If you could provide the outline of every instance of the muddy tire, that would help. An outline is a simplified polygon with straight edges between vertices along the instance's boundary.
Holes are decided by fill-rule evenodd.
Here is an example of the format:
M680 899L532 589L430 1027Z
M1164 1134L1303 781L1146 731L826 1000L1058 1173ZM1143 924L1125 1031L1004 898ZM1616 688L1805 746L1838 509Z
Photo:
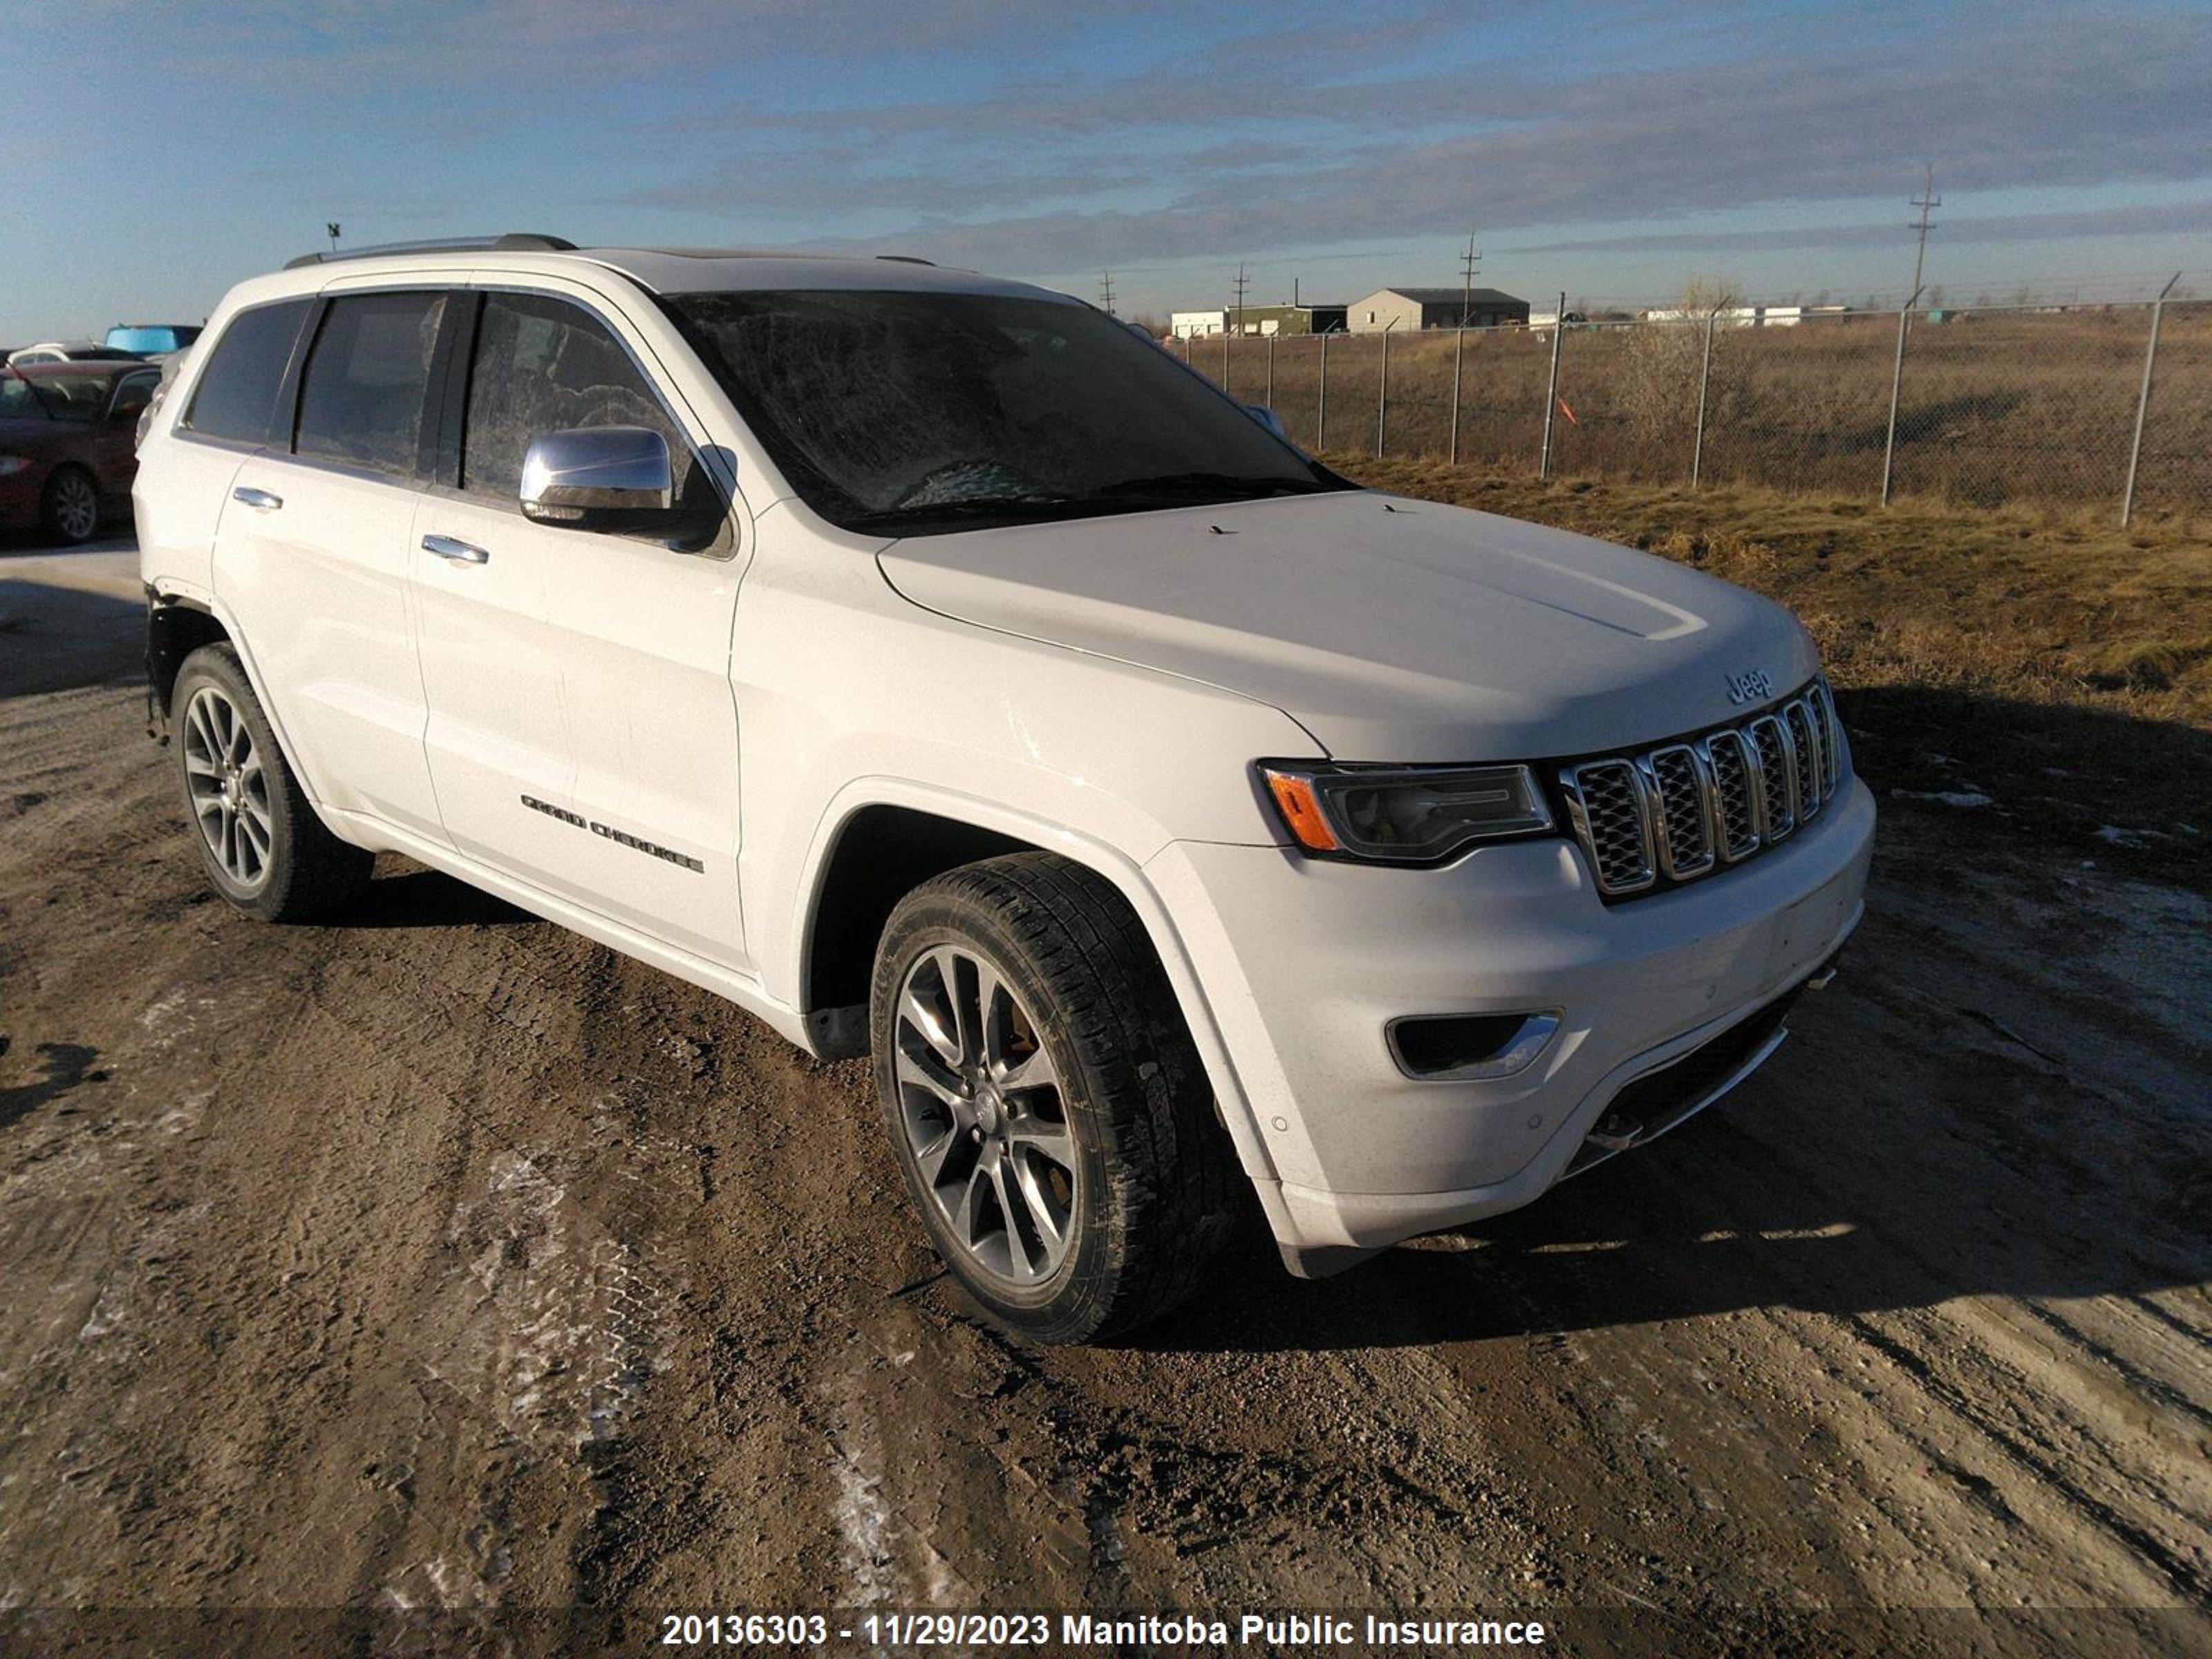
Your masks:
M1233 1226L1235 1166L1202 1067L1140 923L1118 892L1096 873L1049 854L1030 852L967 866L918 886L896 908L880 940L872 987L871 1018L878 1093L888 1132L911 1196L939 1257L987 1316L1012 1334L1037 1343L1077 1343L1124 1331L1166 1312L1189 1294Z
M222 896L240 909L270 921L300 921L325 915L356 892L368 878L374 856L331 836L298 786L236 653L228 645L210 645L191 653L178 673L171 704L172 744L190 830L210 878Z
M93 475L76 465L56 466L46 480L40 499L42 531L54 544L74 546L93 538L100 524L100 496Z

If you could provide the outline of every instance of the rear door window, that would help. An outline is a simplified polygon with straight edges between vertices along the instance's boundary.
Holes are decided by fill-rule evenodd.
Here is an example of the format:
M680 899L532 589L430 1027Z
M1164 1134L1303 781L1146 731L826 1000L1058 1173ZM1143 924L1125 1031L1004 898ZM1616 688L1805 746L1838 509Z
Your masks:
M349 295L331 301L311 350L303 375L295 447L298 455L403 477L414 477L421 470L432 362L447 297L442 292L405 291Z
M207 437L248 444L265 443L270 436L277 398L300 331L313 302L302 299L254 307L234 316L212 349L214 353L200 379L179 429Z

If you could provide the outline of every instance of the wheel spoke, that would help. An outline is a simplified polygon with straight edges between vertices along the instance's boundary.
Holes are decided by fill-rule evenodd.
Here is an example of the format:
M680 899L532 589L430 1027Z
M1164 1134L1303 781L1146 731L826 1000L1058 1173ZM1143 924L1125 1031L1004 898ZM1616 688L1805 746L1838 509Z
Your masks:
M1012 1006L995 969L978 957L972 963L976 979L975 1042L969 1054L995 1076L1004 1048L1006 1034L1002 1012Z
M941 947L933 955L953 1023L952 1035L957 1050L952 1062L962 1066L972 1063L981 1052L972 988L972 959L949 947Z
M955 1067L961 1062L957 1032L947 1030L940 1012L925 1005L910 981L901 1002L900 1017L901 1024L915 1030L945 1065Z
M1059 1212L1041 1180L1038 1172L1030 1161L1017 1155L1012 1163L1015 1188L1042 1247L1047 1269L1054 1265L1065 1245L1066 1217Z
M188 742L184 750L184 761L187 772L196 777L218 777L220 774L218 767L194 749Z
M1009 1126L1008 1138L1018 1145L1032 1148L1065 1170L1073 1170L1073 1148L1072 1133L1065 1121L1026 1115Z
M1050 1087L1057 1089L1057 1073L1044 1049L1039 1048L1018 1060L999 1079L1000 1087L1006 1093L1018 1093Z
M932 1055L915 1053L910 1046L901 1043L896 1056L895 1071L899 1080L921 1087L956 1113L966 1109L957 1078Z
M1017 1278L1033 1279L1038 1275L1038 1265L1030 1248L1036 1237L1034 1220L1018 1178L1012 1180L1007 1160L1002 1157L991 1162L990 1178L1003 1220L1009 1265Z

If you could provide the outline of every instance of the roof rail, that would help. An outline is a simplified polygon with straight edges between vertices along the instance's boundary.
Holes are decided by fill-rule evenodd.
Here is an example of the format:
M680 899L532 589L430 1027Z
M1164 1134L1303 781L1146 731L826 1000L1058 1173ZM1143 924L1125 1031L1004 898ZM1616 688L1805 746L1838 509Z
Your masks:
M935 262L920 256L897 253L882 253L875 256L878 260L911 264L927 266L934 266Z
M284 269L289 270L344 260L408 253L496 251L572 252L577 245L557 236L528 233L508 233L493 236L469 236L372 245L337 251L323 251L302 254L287 261Z

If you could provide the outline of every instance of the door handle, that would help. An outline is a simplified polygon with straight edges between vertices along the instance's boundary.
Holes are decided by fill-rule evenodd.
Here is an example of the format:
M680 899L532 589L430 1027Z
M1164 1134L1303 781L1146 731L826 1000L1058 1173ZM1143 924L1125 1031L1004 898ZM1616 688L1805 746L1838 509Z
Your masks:
M477 565L488 564L490 556L487 550L454 538L441 535L426 535L422 538L421 546L426 552L451 562Z
M256 488L241 486L234 489L232 493L234 501L260 510L279 510L283 505L282 497L271 492Z

